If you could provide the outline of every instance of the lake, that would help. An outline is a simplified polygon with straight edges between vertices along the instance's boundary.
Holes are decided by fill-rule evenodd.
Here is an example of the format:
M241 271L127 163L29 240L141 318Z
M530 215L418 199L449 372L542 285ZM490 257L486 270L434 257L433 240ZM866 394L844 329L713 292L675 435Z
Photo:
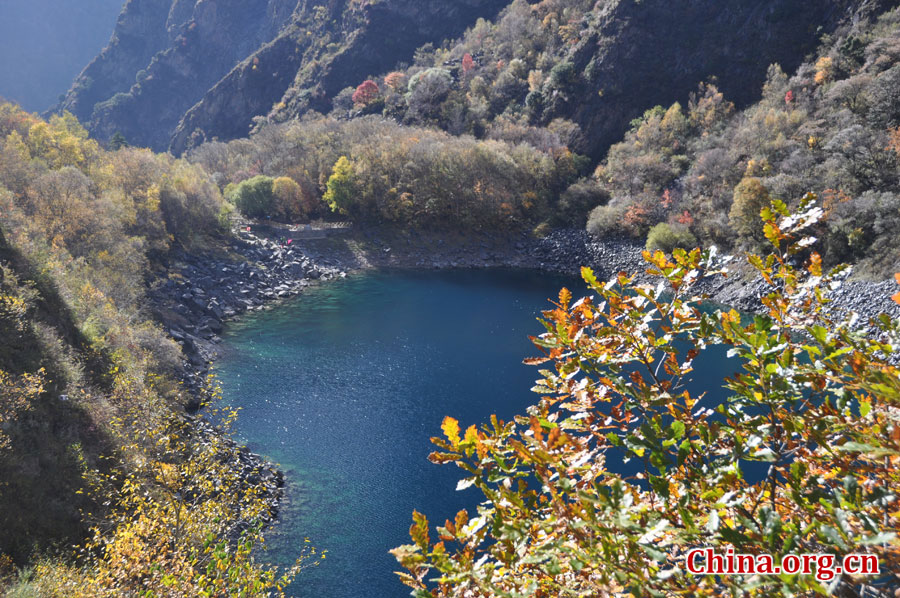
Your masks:
M521 364L524 358L539 355L527 337L544 331L536 319L564 285L578 298L587 292L583 281L528 271L502 270L453 270L445 271L372 271L314 287L298 298L270 310L249 314L229 326L224 336L224 354L216 365L226 403L241 409L236 436L251 449L279 463L288 478L287 500L270 538L267 561L289 563L308 539L329 554L321 566L303 572L290 590L294 595L321 598L401 598L410 594L392 573L398 568L388 549L409 542L408 532L413 508L427 514L431 523L442 522L463 507L473 507L480 495L476 489L454 491L462 472L454 466L436 466L426 460L445 414L457 418L463 427L487 421L492 413L508 421L538 399L530 390L539 375L536 368ZM710 370L722 379L723 363Z

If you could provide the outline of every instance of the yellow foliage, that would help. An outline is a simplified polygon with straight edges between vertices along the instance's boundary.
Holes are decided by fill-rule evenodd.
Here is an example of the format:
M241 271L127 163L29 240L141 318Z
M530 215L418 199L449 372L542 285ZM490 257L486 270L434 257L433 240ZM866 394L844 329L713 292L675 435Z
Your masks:
M822 85L830 81L833 77L834 66L832 57L824 56L818 59L815 66L816 70L814 78L815 84Z
M145 422L136 411L133 417L122 420L119 432L134 442L124 449L144 456L125 477L105 476L94 492L114 492L116 502L111 520L115 525L95 528L94 536L81 556L86 565L77 567L49 561L38 566L36 585L42 595L78 598L114 597L135 595L179 598L219 596L283 596L283 589L301 569L325 557L309 546L293 566L282 572L254 561L253 551L262 541L262 524L270 515L269 505L255 487L246 483L234 465L238 457L236 447L222 434L209 434L197 439L197 432L174 416ZM222 413L226 429L234 417L234 412ZM236 522L244 522L247 531L241 532Z
M43 392L44 376L45 371L41 370L34 374L25 374L14 377L0 369L0 450L7 448L10 440L4 431L5 427L11 425L19 414L29 408L31 403ZM0 303L10 298L0 295Z

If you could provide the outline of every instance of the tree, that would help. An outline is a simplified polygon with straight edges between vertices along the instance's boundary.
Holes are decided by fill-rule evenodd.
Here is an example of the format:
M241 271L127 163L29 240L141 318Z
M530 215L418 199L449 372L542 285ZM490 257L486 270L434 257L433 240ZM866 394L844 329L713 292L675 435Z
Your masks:
M447 96L452 86L452 75L444 68L430 68L412 75L409 81L407 98L410 115L414 118L426 119L432 117L438 110L441 103Z
M275 205L275 197L273 191L274 178L263 175L258 175L240 183L226 192L226 196L243 215L252 218L259 218L272 215Z
M468 74L474 69L475 65L473 57L470 53L465 53L462 58L461 65L463 74Z
M108 146L111 151L116 151L123 148L130 146L123 134L117 130L110 139Z
M407 77L405 73L397 71L394 71L385 76L384 82L389 88L398 93L407 86Z
M466 426L448 416L430 461L457 464L465 473L457 488L475 487L485 498L474 512L464 510L437 528L434 541L427 516L414 511L410 543L392 551L406 571L399 575L418 597L487 596L689 596L888 595L900 570L900 512L896 507L896 488L900 487L900 371L884 357L900 346L900 323L881 318L874 336L853 329L853 319L835 321L827 312L827 294L849 271L843 267L826 272L803 232L823 215L808 196L793 216L780 201L763 210L766 234L774 249L766 258L750 256L748 261L769 285L758 316L746 319L733 310L702 310L696 281L723 274L713 251L645 252L649 274L661 281L656 289L622 273L604 284L587 267L581 271L594 296L575 301L565 288L554 308L544 312L545 333L531 339L544 355L526 362L545 367L535 388L541 400L509 423L492 416L490 424ZM880 576L867 577L817 570L815 575L723 576L688 574L685 558L697 546L737 554L772 554L776 563L788 554L813 553L837 556L861 552L879 559ZM718 406L682 386L696 359L712 345L724 345L743 368L724 382L731 395ZM754 477L748 468L753 461L766 467ZM790 265L806 256L803 270Z
M357 106L366 106L372 102L378 97L379 89L377 83L371 80L366 80L358 86L352 96L353 103Z
M327 182L326 191L322 198L334 213L348 214L356 204L357 196L353 165L346 156L341 156L334 165L333 171Z
M732 205L729 214L729 223L734 230L742 239L758 243L762 238L762 224L758 217L760 210L770 202L769 192L759 179L754 177L746 177L735 187Z
M279 177L273 180L272 190L275 200L275 213L282 219L286 221L299 221L308 218L310 209L309 201L304 196L303 190L299 184L289 177Z

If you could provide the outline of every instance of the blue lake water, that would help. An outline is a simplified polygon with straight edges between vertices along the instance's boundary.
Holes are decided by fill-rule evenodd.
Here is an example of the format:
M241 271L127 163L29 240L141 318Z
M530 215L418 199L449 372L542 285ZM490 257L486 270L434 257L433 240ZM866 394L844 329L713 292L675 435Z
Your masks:
M444 415L454 416L464 426L487 421L492 413L508 420L537 400L529 390L539 376L537 370L520 362L539 353L526 338L543 330L536 319L565 285L578 297L587 292L582 281L526 271L399 271L370 272L312 288L302 296L277 308L248 315L227 328L224 353L216 366L227 404L242 408L236 433L251 449L278 462L286 473L289 497L271 537L267 561L289 563L307 539L329 553L321 566L303 572L290 590L294 595L321 598L398 598L410 595L392 572L398 568L388 549L407 542L413 508L427 514L431 522L441 522L462 508L475 506L478 490L454 491L461 471L453 466L436 466L427 461L431 436L438 436ZM724 376L722 363L708 370Z

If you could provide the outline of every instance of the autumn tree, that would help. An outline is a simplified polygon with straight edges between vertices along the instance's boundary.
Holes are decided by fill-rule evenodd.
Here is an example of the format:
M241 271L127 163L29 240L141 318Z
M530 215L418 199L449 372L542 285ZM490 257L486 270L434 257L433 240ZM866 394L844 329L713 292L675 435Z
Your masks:
M341 156L334 165L332 173L327 182L327 187L323 199L332 211L345 214L354 206L357 200L357 193L354 178L354 166L346 156Z
M475 65L474 59L470 53L465 53L461 60L461 66L463 74L468 74L474 69Z
M407 77L405 73L397 71L394 71L385 76L385 85L395 92L399 93L406 90L407 82Z
M275 202L275 213L281 220L289 222L301 221L309 218L314 209L314 203L299 184L290 177L279 177L273 180L272 191Z
M729 221L732 227L741 239L754 243L761 241L762 237L762 224L758 218L759 211L769 203L770 199L768 190L757 177L746 177L735 187L733 200L729 215Z
M352 100L355 106L367 106L377 98L380 90L376 82L371 80L366 80L357 87L352 96Z

